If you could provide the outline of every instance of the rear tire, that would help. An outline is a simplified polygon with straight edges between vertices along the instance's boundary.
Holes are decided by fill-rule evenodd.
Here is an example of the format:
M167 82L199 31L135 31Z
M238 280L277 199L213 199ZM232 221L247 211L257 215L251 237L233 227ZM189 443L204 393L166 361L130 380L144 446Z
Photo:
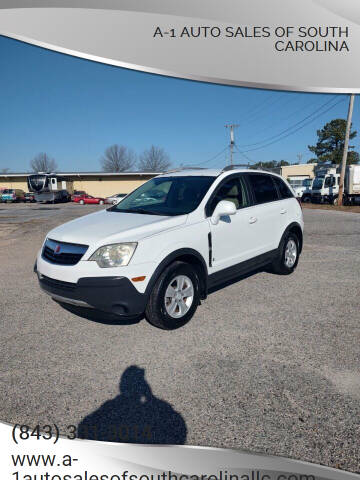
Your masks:
M101 199L99 202L100 205L103 205L104 203L103 199L102 201Z
M270 271L277 274L283 275L287 275L293 273L298 263L299 257L299 249L300 243L297 235L293 232L289 232L282 240L278 250L277 258L270 264Z
M145 312L145 317L149 323L158 328L166 330L173 330L181 327L191 320L200 302L199 279L196 270L190 265L184 262L176 261L170 265L161 273L152 290L149 299Z
M84 205L84 200L80 200L79 203L82 205Z

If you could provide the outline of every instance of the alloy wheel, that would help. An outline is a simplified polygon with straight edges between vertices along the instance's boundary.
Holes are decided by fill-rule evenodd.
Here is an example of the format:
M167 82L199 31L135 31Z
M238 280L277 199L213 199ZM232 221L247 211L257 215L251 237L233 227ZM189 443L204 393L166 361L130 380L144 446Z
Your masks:
M288 268L292 268L295 265L297 257L297 245L294 239L290 238L287 243L286 245L285 252L285 264Z
M179 275L172 279L166 290L165 295L165 307L168 314L170 317L179 319L183 317L190 309L194 299L194 288L193 284L191 280L188 276L184 275Z

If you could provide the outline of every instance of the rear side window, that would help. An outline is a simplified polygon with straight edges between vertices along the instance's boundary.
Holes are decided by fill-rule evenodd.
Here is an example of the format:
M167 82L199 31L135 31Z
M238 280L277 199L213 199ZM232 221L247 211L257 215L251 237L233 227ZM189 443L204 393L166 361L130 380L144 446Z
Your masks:
M277 191L274 183L270 175L262 174L249 174L248 177L254 193L256 203L261 204L270 202L275 201L279 199Z
M278 188L280 195L282 199L291 198L294 196L290 189L282 179L278 177L273 177L273 179Z

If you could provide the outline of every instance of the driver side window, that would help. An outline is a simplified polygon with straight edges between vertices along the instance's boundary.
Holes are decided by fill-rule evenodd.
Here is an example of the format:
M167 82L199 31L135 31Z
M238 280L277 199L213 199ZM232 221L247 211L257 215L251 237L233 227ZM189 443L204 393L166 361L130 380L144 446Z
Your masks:
M249 205L247 195L246 189L244 184L244 180L240 177L233 177L223 183L218 187L214 196L210 201L208 209L208 216L212 215L218 203L222 200L233 202L235 205L237 210L245 207Z
M336 179L335 178L335 177L330 176L332 177L326 177L325 182L325 187L330 187L335 186Z

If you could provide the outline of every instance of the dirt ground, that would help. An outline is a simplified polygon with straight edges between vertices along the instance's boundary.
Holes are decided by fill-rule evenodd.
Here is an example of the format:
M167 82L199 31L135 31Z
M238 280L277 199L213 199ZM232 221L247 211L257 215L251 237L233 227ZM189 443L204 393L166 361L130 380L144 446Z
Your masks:
M360 215L304 207L304 248L297 268L293 275L275 275L265 271L258 271L213 289L186 326L170 333L156 329L143 320L109 320L101 315L96 317L76 316L56 303L40 289L33 268L36 254L49 230L72 219L101 210L105 206L69 204L56 205L22 204L0 204L0 420L11 424L56 425L63 434L68 425L75 425L81 438L93 438L91 432L101 432L101 439L112 439L112 431L123 432L124 426L132 437L118 436L119 441L147 442L150 427L151 442L233 448L303 460L360 473L360 296ZM135 392L146 392L145 404L142 398Z
M303 203L302 206L303 208L323 210L332 210L356 213L360 213L360 205L352 206L335 206L327 204L321 204Z

